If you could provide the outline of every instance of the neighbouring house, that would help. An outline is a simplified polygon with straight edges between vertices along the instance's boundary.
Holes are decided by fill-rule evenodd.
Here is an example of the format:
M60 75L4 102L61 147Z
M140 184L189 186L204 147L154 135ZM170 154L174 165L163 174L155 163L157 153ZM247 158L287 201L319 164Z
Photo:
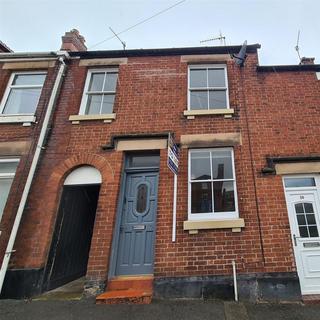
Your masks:
M85 276L84 291L88 294L98 295L97 302L127 298L133 301L149 302L151 297L216 298L229 298L233 296L233 262L236 267L240 299L259 300L294 300L320 293L320 201L320 150L319 146L320 68L312 59L304 58L299 65L275 66L259 66L257 51L261 45L247 45L245 64L241 67L233 61L242 46L208 47L106 51L86 51L84 39L76 29L63 36L62 50L55 53L0 53L0 185L1 191L0 256L9 266L1 269L1 276L5 276L2 297L31 297ZM167 151L169 134L180 145L176 206L176 222L173 217L174 176L167 164Z

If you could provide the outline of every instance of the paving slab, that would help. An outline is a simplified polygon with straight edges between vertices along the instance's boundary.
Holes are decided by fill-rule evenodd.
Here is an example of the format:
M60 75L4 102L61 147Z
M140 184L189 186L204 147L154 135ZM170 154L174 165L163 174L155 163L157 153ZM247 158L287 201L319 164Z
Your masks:
M224 320L224 307L223 302L208 302L196 300L162 301L163 300L155 301L148 305L96 305L93 299L88 299L77 301L32 301L10 300L0 300L0 319L11 320L44 320L80 320L84 319L105 320L139 320L143 319L150 320Z
M224 304L225 316L225 320L249 320L249 319L246 308L244 304L240 302L225 302Z
M300 303L293 304L246 304L247 312L250 320L320 320L320 305L304 305Z

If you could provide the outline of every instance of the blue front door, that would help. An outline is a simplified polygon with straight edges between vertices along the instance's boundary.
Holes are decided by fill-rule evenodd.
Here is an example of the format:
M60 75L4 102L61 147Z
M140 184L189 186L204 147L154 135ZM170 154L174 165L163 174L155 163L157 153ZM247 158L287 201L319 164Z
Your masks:
M144 172L140 173L128 173L126 180L124 201L122 209L116 268L116 275L126 275L149 274L153 273L154 250L155 228L157 205L158 172Z

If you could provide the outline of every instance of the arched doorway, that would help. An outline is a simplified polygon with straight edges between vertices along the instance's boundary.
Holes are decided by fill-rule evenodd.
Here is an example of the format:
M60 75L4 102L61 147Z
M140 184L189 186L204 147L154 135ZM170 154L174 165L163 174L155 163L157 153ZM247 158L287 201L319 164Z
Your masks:
M81 277L86 274L88 260L91 241L100 187L102 181L100 172L92 166L82 166L71 172L67 177L64 183L58 211L55 227L46 268L43 290L50 290L65 284Z

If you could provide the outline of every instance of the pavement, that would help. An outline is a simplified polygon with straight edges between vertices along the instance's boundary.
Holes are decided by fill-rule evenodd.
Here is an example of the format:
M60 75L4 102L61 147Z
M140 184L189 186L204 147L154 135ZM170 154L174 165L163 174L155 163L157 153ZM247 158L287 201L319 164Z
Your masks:
M139 320L168 320L172 319L177 320L208 320L298 320L320 320L320 305L303 305L298 303L292 304L251 304L219 301L185 300L155 300L149 305L95 305L94 299L83 299L81 300L0 300L0 319L3 320L41 320L79 320L89 320L93 319L98 320L102 319L105 320Z

